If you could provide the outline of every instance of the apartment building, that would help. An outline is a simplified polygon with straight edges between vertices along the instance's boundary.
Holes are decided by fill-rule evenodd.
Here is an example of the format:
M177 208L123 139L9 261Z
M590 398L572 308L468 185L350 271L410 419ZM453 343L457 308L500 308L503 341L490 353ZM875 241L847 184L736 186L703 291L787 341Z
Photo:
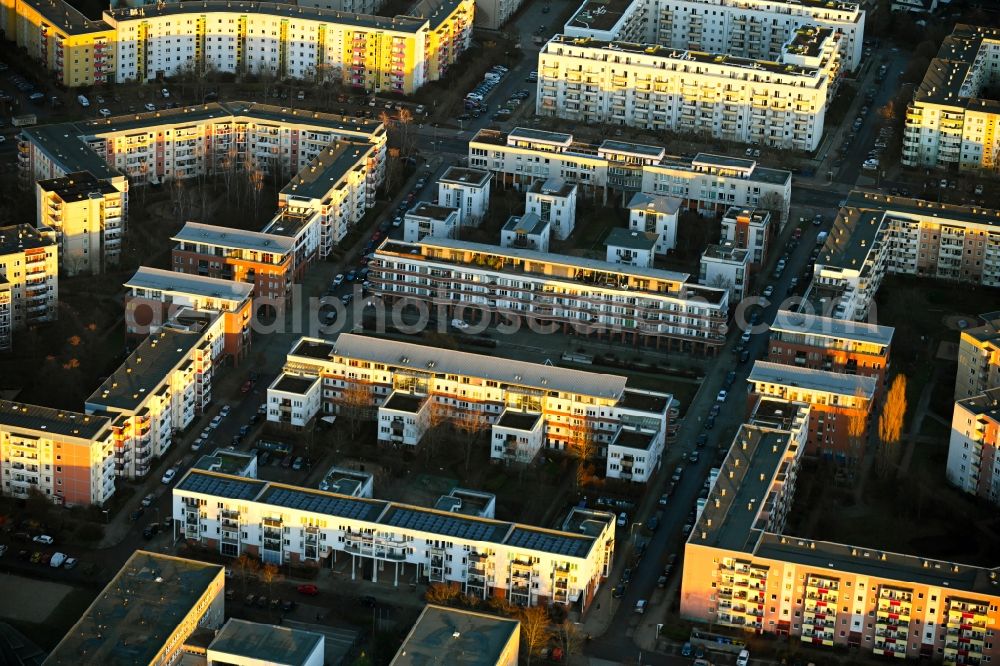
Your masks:
M617 227L612 229L604 239L606 262L643 268L652 268L654 261L654 251L660 236L653 232L639 231Z
M325 666L325 634L281 625L261 624L230 617L204 651L208 666L257 666L263 662L277 666Z
M542 221L535 213L528 213L522 216L511 216L501 229L500 246L506 248L525 248L544 253L549 251L551 228L549 223Z
M287 235L247 231L188 221L172 238L176 244L172 251L171 266L174 271L213 278L252 284L255 303L268 305L276 311L282 309L291 293L292 284L301 279L305 264L296 263L295 239Z
M987 97L987 89L1000 72L997 58L1000 53L1000 29L981 26L958 24L942 44L936 57L932 60L906 111L901 161L904 165L994 172L1000 160L1000 103Z
M958 354L958 369L956 377L955 399L960 400L978 395L989 389L1000 387L1000 312L991 312L980 315L980 325L961 330Z
M748 250L737 247L732 243L727 242L722 244L711 244L707 246L700 259L699 284L728 289L730 303L737 304L744 298L750 282L750 254Z
M548 224L552 232L558 240L566 240L575 228L575 221L577 201L577 186L563 181L557 178L552 178L545 180L538 180L530 184L526 192L526 214L534 214L543 222Z
M83 171L56 178L36 181L37 226L53 229L59 244L61 271L67 276L100 274L119 263L123 238L127 225L127 194L109 180L99 179L89 172Z
M195 469L188 472L172 491L175 536L218 551L225 556L254 555L269 563L332 566L335 557L351 557L351 579L392 580L395 586L417 577L429 583L458 583L465 593L483 599L500 595L519 605L557 604L585 610L611 569L614 550L614 515L574 508L560 530L551 530L475 516L213 473Z
M653 34L649 41L671 48L723 53L735 56L764 60L774 60L781 54L782 49L800 28L827 28L839 34L841 57L847 70L855 70L861 65L866 13L858 2L820 2L813 0L652 0L648 3L649 27Z
M887 386L892 340L895 330L891 327L784 310L779 310L770 328L766 360L773 363L823 371L874 378L876 395L880 394Z
M753 270L759 269L766 259L770 240L774 231L771 225L771 213L766 210L733 206L724 213L721 220L722 230L721 236L724 241L733 243L737 247L750 251L750 263Z
M480 169L450 166L438 181L438 195L437 202L440 206L455 208L459 210L459 225L478 227L488 211L490 200L490 182L493 176L490 172Z
M53 76L58 83L66 87L90 86L113 82L115 69L115 33L105 21L89 19L68 2L44 0L7 0L0 4L0 21L6 40L14 42Z
M189 637L199 630L212 633L222 627L225 619L224 566L139 550L132 555L48 656L45 663L55 666L73 666L84 663L127 664L150 666L177 663L184 659Z
M648 19L649 8L647 1L615 0L608 2L602 2L598 0L585 0L570 19L563 26L562 34L576 38L590 38L608 41L620 41L636 43L649 42Z
M578 122L624 125L650 130L706 134L719 139L780 148L815 151L823 138L825 109L836 91L841 76L840 67L839 34L828 28L797 28L777 60L755 60L719 53L677 49L644 43L557 35L545 44L539 53L536 114Z
M892 196L866 191L855 191L849 195L815 264L814 279L805 297L819 308L822 314L840 318L862 320L867 318L871 304L884 276L889 273L930 277L964 283L1000 286L1000 212L973 206L960 206Z
M323 393L319 376L297 375L280 373L267 389L267 420L280 426L302 429L318 414L320 414L323 406Z
M6 280L7 279L0 274L0 352L9 351L12 346L12 294L11 283Z
M335 9L278 3L236 4L215 0L198 3L170 2L105 10L101 21L90 21L63 0L7 0L0 15L6 38L23 48L68 87L135 81L145 82L186 73L264 74L316 83L333 82L373 91L411 94L426 83L442 78L470 44L475 7L474 0L446 0L414 8L413 15L388 17L359 13L357 9Z
M652 433L656 437L653 458L677 435L679 404L670 395L628 388L624 377L602 374L342 333L334 343L318 339L302 338L288 354L283 373L268 392L268 422L287 422L289 409L276 408L289 390L282 378L298 379L295 394L287 399L305 404L315 378L323 379L319 413L330 415L348 408L368 411L379 419L378 436L387 443L415 447L428 426L427 412L434 412L436 421L451 420L469 426L470 431L485 434L491 430L491 457L503 462L524 462L525 452L516 450L522 443L535 452L540 448L563 450L585 437L601 458L607 457L607 448L621 426ZM499 431L531 440L526 442L495 441ZM303 412L301 418L306 422L318 412Z
M688 274L616 264L578 257L444 239L426 239L418 244L387 240L375 251L369 275L373 291L387 303L420 301L438 309L441 319L461 318L475 313L487 320L498 314L525 323L540 325L553 332L598 336L626 343L713 356L724 342L729 301L727 291L690 283Z
M423 200L404 214L404 230L403 237L406 242L415 243L429 236L435 238L457 238L459 234L460 216L458 208L434 204Z
M676 246L676 240L678 224L678 214L683 204L682 199L661 195L648 194L643 192L636 192L628 203L629 215L629 228L635 231L655 234L657 238L654 248L655 254L666 254Z
M0 401L0 468L2 476L2 495L23 500L37 493L53 502L67 506L84 505L103 505L114 495L115 483L113 433L109 418L7 401Z
M527 187L536 181L559 178L589 193L600 194L606 204L609 194L621 196L623 206L638 192L681 199L683 208L716 215L721 214L733 206L765 207L780 212L782 220L787 220L791 189L791 172L759 166L754 160L699 153L693 159L670 156L663 147L606 140L597 145L577 142L572 134L516 127L508 133L489 129L480 130L469 143L469 166L491 170L500 186Z
M251 340L250 322L252 314L252 285L244 283L141 266L126 283L125 310L126 332L132 338L142 338L179 317L186 309L216 313L222 318L223 342L223 353L236 363L243 359L249 351Z
M474 653L482 666L517 666L521 633L519 622L515 619L461 609L427 604L424 608L391 662L389 666L416 666L436 662L450 664L460 663Z
M797 469L805 444L798 438L778 429L747 424L739 431L685 547L680 614L686 619L757 633L794 637L809 645L853 648L879 656L932 659L948 665L986 663L1000 654L989 637L1000 616L995 570L784 534L785 517L792 503Z
M877 385L876 379L860 375L853 375L756 360L748 378L752 395L767 396L810 405L808 435L804 445L809 455L842 459L859 457L863 449L874 408ZM854 439L849 434L851 419L862 419L865 425L863 433Z
M948 481L960 489L996 504L1000 504L1000 428L1000 387L988 389L976 396L957 400L953 414L946 473Z
M86 413L110 417L113 436L115 474L130 479L138 479L148 474L154 460L162 457L171 447L175 434L186 429L211 401L213 367L216 359L222 354L224 339L223 326L224 319L217 314L189 310L178 314L172 322L149 335L115 371L90 395L85 404Z
M53 231L46 229L38 230L28 224L19 224L0 228L0 278L5 282L2 290L5 295L7 317L6 335L0 329L0 348L11 346L11 336L14 332L40 324L55 321L58 314L58 290L59 250Z

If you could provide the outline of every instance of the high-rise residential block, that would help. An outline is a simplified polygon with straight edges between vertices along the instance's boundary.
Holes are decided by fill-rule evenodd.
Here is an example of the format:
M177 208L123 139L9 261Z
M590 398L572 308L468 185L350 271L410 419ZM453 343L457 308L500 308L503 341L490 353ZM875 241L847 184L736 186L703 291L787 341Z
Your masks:
M58 314L59 249L53 232L47 228L39 230L26 223L0 228L0 298L6 305L0 305L0 348L11 347L11 336L14 332L39 324L55 321ZM6 319L7 326L2 326Z

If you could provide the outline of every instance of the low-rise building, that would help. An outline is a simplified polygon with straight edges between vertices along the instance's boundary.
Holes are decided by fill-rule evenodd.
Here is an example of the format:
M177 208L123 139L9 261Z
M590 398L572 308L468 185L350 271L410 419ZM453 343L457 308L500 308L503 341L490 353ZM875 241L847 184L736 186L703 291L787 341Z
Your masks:
M431 412L435 407L427 395L408 391L394 391L378 406L377 421L377 434L379 443L400 447L416 447L431 426Z
M478 227L488 211L490 199L490 183L492 176L490 172L480 169L450 166L438 181L438 205L459 209L459 225L464 226Z
M734 206L729 208L721 219L722 231L721 237L725 241L734 243L738 247L748 250L751 254L750 262L752 268L756 270L763 265L767 256L770 241L773 231L771 224L771 214L767 210Z
M501 247L508 248L523 248L545 253L549 251L549 245L551 225L543 220L533 213L527 213L521 216L511 216L501 229Z
M465 593L483 599L501 595L514 603L532 606L547 603L587 608L612 566L615 534L614 515L576 509L560 531L385 501L362 498L193 469L173 488L174 535L234 558L244 553L261 558L265 563L331 566L336 557L350 557L352 580L362 574L370 562L373 581L390 578L395 586L415 578L431 583L456 582Z
M252 315L252 284L142 266L126 283L125 309L126 331L129 336L140 339L157 330L186 309L215 313L223 319L222 325L224 333L223 352L235 362L242 360L249 351L251 340L250 322Z
M616 227L611 230L604 240L606 248L606 261L610 263L645 268L652 268L654 263L653 257L660 236L654 232L632 230Z
M988 389L977 396L956 400L953 414L946 473L948 481L965 492L975 495L995 504L1000 504L1000 432L1000 387Z
M52 232L47 229L38 230L27 224L19 224L0 228L0 278L5 282L0 290L7 295L0 299L6 301L7 319L9 323L5 335L0 319L0 348L11 348L11 335L15 332L39 324L56 321L58 314L59 247Z
M505 409L496 420L491 429L490 457L492 462L527 464L533 463L545 444L545 421L541 413L519 409Z
M808 454L840 458L859 458L863 450L874 407L877 382L874 378L760 361L756 361L748 378L752 396L767 396L810 405L808 437L804 445ZM849 434L851 419L861 419L864 425L860 433L853 437Z
M750 282L750 252L730 242L726 242L722 244L709 244L701 256L700 265L699 284L728 289L730 303L738 304L745 296Z
M692 284L687 274L649 268L632 267L573 256L444 239L426 239L418 244L387 240L375 251L369 275L373 292L379 294L387 304L397 301L420 301L439 309L439 318L463 317L466 312L477 311L484 317L498 315L533 321L562 332L613 338L626 343L711 355L724 343L729 300L727 290ZM429 281L421 275L433 275Z
M389 666L423 666L429 663L455 664L468 660L470 655L476 655L476 662L482 666L517 666L518 662L520 638L520 623L515 619L466 610L428 604L424 608L391 662Z
M89 171L69 173L65 176L37 181L35 187L37 211L37 226L54 229L59 246L61 270L67 277L82 274L97 275L119 264L123 239L127 224L127 190L118 179L99 179Z
M439 238L457 238L459 234L460 217L458 208L438 205L422 201L405 213L404 218L404 241L414 243L420 241L426 237Z
M666 254L676 246L678 223L678 215L683 203L681 199L674 197L636 192L628 203L629 215L629 228L635 231L656 234L657 238L654 250L656 254Z
M181 659L184 642L197 630L216 630L224 623L224 566L139 550L132 555L48 656L45 663L55 666L76 666L83 663L126 664L149 666L177 663Z
M766 168L751 159L701 153L692 158L669 155L663 147L610 140L589 144L576 140L572 134L518 127L509 132L487 129L480 130L469 143L469 166L491 170L499 185L526 188L537 181L557 178L576 186L583 192L599 194L606 203L611 194L621 196L624 204L637 192L681 199L683 207L707 214L720 215L733 206L766 208L780 212L780 220L787 220L791 189L791 175L789 171Z
M110 418L0 400L0 467L2 478L2 495L24 500L36 492L49 500L66 506L83 505L103 505L114 495L115 479L113 434Z
M319 378L314 376L281 373L267 389L267 417L269 422L300 429L304 428L319 411L321 404L321 391Z
M252 478L257 478L258 465L256 452L250 451L242 451L231 448L217 449L209 454L203 455L192 465L199 469Z
M373 486L374 477L372 473L333 465L327 472L323 479L319 484L319 490L330 491L338 494L371 499L374 497Z
M575 221L577 201L577 186L557 178L549 178L531 183L526 192L526 214L536 214L540 220L549 224L555 238L559 240L566 240L575 228Z
M325 666L325 638L323 634L284 626L261 624L233 618L229 618L208 646L206 657L209 666L260 666L264 664L271 666Z

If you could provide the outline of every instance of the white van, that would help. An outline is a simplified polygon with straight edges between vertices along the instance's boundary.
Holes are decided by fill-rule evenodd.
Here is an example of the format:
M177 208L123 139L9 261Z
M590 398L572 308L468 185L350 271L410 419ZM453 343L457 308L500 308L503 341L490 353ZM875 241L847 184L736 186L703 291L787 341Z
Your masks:
M57 568L61 566L65 561L67 556L61 552L57 552L52 555L50 562L50 566L53 568Z
M77 99L80 105L85 108L90 106L90 102L87 97L81 94L82 95L78 95Z
M640 614L644 614L647 604L647 600L641 599L637 601L634 612Z

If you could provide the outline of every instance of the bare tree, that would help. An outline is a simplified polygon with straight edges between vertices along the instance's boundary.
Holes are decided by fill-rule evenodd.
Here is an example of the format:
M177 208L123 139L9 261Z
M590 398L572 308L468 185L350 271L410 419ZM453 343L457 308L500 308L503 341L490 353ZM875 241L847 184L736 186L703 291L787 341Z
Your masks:
M281 576L278 568L275 564L269 563L263 566L260 572L261 578L266 585L267 585L269 598L271 595L273 583Z
M575 485L578 490L588 478L587 466L596 454L596 443L592 424L588 418L574 419L569 432L569 437L566 444L566 450L569 455L576 460Z
M359 426L361 421L369 418L373 405L373 391L371 385L358 382L350 382L345 386L337 400L339 413L346 417L350 424L352 438L357 436Z
M237 566L239 570L244 589L246 588L249 579L252 575L256 575L260 567L259 561L253 558L246 553L242 553L237 560Z
M576 624L567 619L555 627L555 637L563 651L566 659L580 652L582 645L582 641L583 637L578 629Z
M526 664L530 666L532 657L538 654L548 643L552 636L549 617L546 609L539 606L530 606L521 610L519 617L521 624L521 636L526 652Z
M484 414L478 410L472 409L467 409L460 412L455 420L455 425L456 429L461 436L465 450L465 470L467 474L470 466L472 448L477 444L482 434L488 427L488 421Z

